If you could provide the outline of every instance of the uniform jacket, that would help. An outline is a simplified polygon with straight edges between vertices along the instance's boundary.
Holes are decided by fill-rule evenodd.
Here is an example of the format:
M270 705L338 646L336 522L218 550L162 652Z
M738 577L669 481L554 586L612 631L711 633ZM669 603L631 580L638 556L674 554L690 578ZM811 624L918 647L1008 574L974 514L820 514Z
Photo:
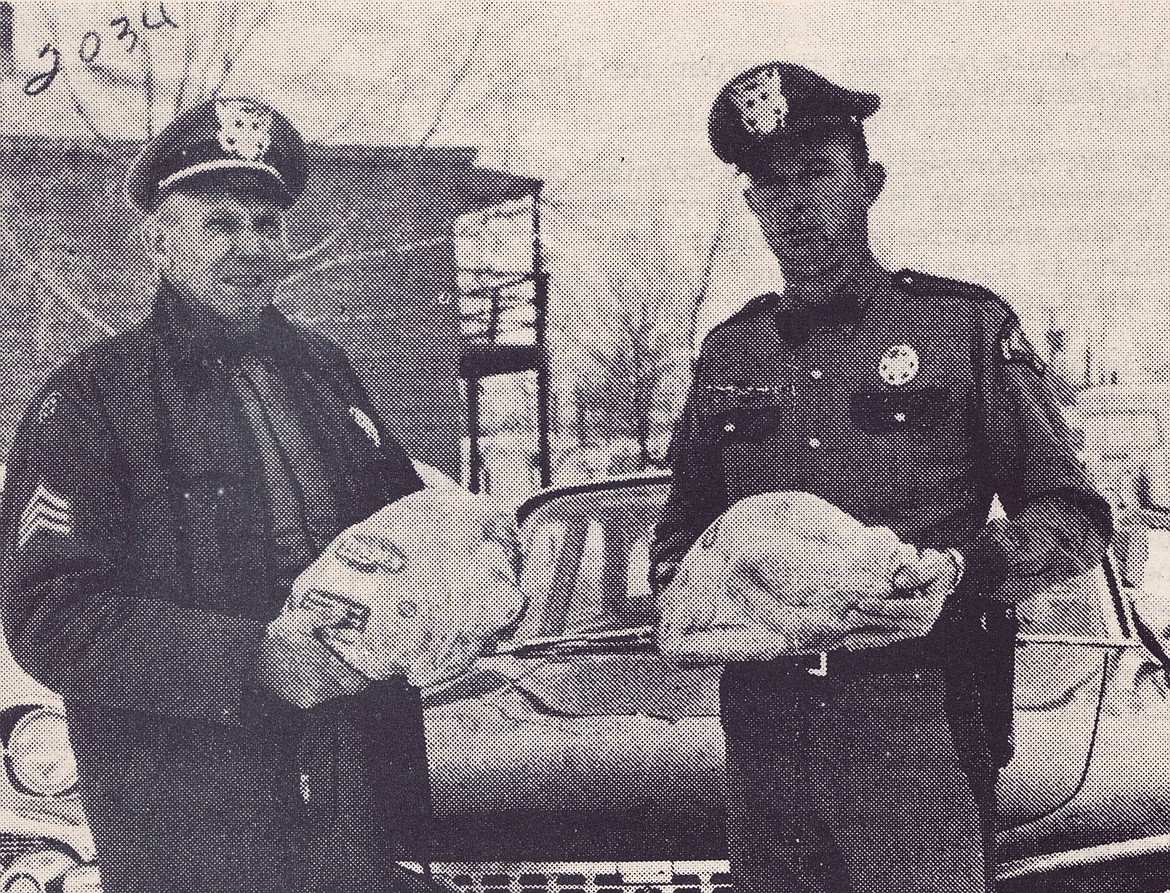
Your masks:
M968 562L966 581L936 626L935 635L953 637L950 707L968 757L1005 761L1010 751L1003 729L1005 685L1009 720L1014 616L987 596L1009 576L1056 580L1086 570L1100 559L1111 531L1110 511L1090 483L1060 412L1054 385L1007 304L980 287L912 272L893 274L867 293L848 295L819 313L791 306L782 295L758 297L706 338L696 364L691 391L669 455L675 478L652 548L654 585L662 586L700 532L730 505L747 496L768 491L801 490L821 496L867 524L890 526L903 541L922 547L958 547ZM1009 518L988 523L989 510L997 494ZM751 664L729 668L730 681L752 677ZM987 725L992 716L999 725L989 740ZM974 684L981 677L992 689Z
M153 315L139 327L89 349L52 376L18 430L8 468L3 508L3 622L14 656L28 673L63 697L106 890L256 890L342 888L341 878L370 874L426 810L425 752L417 691L389 682L304 713L251 688L247 681L266 623L278 614L291 582L276 568L263 469L224 375L226 346L200 340L184 328L175 297L164 286ZM273 309L266 314L255 350L281 369L341 487L337 532L421 485L408 458L381 422L340 348L295 328Z

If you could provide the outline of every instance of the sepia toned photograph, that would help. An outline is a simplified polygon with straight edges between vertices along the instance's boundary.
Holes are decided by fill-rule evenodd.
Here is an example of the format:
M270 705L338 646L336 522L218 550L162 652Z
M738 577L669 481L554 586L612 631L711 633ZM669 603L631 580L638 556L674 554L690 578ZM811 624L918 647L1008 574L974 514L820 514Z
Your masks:
M1152 3L536 0L17 1L0 10L0 893L1167 893L1170 883L1170 4Z

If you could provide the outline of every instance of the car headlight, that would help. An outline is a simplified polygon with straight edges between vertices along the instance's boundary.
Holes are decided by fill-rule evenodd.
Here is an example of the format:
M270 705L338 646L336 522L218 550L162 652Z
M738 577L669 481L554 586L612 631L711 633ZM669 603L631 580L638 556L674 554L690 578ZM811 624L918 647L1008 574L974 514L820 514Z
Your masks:
M45 891L58 888L63 878L67 877L77 866L76 860L64 852L52 850L42 850L27 853L16 860L0 877L0 893L45 893Z
M56 796L66 793L76 785L78 776L76 760L70 744L65 716L57 710L42 707L25 714L13 727L9 736L7 752L10 769L17 784L28 792L43 796Z

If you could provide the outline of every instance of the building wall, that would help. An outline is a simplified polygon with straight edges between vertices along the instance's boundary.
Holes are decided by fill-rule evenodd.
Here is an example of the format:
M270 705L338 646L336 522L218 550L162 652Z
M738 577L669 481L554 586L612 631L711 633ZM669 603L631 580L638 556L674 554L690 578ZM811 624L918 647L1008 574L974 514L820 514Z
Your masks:
M458 379L460 336L455 289L455 260L451 235L454 218L468 209L508 198L529 183L472 167L473 150L411 151L332 147L317 151L307 192L290 214L290 236L298 253L305 253L293 283L280 297L280 307L293 319L338 341L350 354L377 405L413 456L451 475L459 474L459 440L467 425ZM0 445L6 455L18 421L50 373L73 355L110 332L125 330L148 314L155 281L137 240L141 218L122 198L122 175L133 146L111 158L52 140L9 138L0 140Z

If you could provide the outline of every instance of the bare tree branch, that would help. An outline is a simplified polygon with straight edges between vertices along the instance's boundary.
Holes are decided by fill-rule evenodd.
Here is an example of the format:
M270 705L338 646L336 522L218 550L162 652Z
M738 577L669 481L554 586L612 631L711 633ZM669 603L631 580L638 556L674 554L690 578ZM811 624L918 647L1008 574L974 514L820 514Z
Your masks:
M703 303L708 297L719 250L723 245L729 233L732 216L733 201L732 186L726 183L720 192L718 215L715 233L706 253L703 266L689 316L690 326L686 343L689 349L693 350L699 311Z
M379 88L397 77L396 66L388 66L387 74L376 81L372 87L366 91L360 100L353 105L343 119L322 137L322 141L327 141L334 138L351 126L360 111L365 109ZM448 0L431 23L432 27L436 26L441 20L445 19L450 9L453 0ZM340 36L331 46L329 53L336 48L341 39Z
M173 116L178 116L183 109L188 89L193 77L193 68L196 51L194 36L195 28L188 27L183 29L180 37L182 44L183 65L179 76L177 89L173 101Z
M68 288L56 280L55 276L27 255L20 247L7 227L0 227L0 239L10 255L32 281L43 285L48 292L83 319L105 334L112 335L116 333L116 329L90 309L81 299L70 293Z
M276 10L275 0L268 0L266 6L256 18L240 40L224 55L222 72L216 86L209 92L213 97L218 95L233 67L243 52L251 43L262 28L271 23ZM233 26L238 20L238 13L240 9L240 4L234 4Z
M155 85L153 59L149 39L143 39L140 45L140 58L143 77L143 89L146 106L146 136L148 140L154 136L154 117Z
M226 74L222 69L227 56L225 48L227 37L232 32L239 8L238 3L229 7L216 3L212 8L214 13L214 24L209 30L212 46L208 63L201 70L197 98L202 99L208 95L207 88L209 75L213 64L220 66L220 83ZM232 24L227 23L230 14Z
M430 126L418 144L419 149L425 146L430 139L436 133L450 102L458 88L465 80L471 70L474 59L478 52L485 33L490 5L490 0L485 0L477 28L465 57L453 77L451 82L440 103Z
M299 266L279 283L282 288L287 288L314 274L340 268L356 261L381 259L404 256L424 248L431 248L450 243L450 238L439 237L431 239L399 244L380 249L368 250L353 254L345 253L311 266ZM307 253L294 256L294 261L306 259Z
M100 151L107 157L113 157L116 153L116 149L112 140L99 129L81 100L68 67L63 66L62 71L65 83L73 109L80 117L93 137L98 141ZM58 21L49 8L45 0L38 0L38 6L46 22L55 46L59 46L61 42L61 35Z

